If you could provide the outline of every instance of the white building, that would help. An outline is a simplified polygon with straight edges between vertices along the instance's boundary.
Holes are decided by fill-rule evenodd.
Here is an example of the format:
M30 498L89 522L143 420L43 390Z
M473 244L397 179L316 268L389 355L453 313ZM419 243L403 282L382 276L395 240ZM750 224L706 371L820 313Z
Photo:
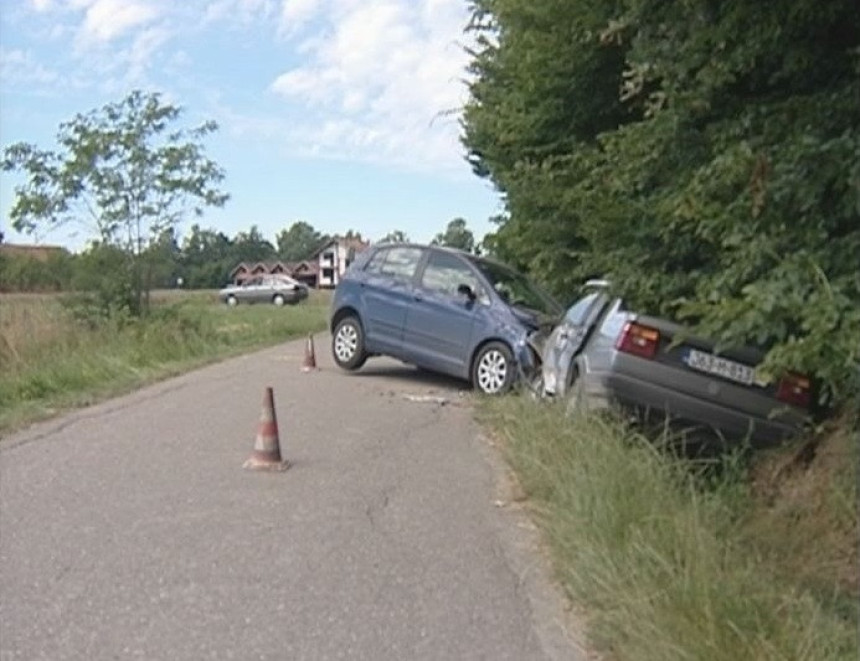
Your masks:
M349 238L335 237L321 247L316 254L315 258L319 266L317 284L318 288L332 288L336 287L342 276L357 254L369 247L370 243L358 238Z

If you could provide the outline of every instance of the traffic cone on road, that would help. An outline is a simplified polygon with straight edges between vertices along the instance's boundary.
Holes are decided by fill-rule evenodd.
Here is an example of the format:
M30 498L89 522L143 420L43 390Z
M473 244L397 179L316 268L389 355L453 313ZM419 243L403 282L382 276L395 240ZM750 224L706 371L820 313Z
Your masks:
M312 334L309 334L306 343L304 359L301 368L301 372L310 372L317 369L313 338Z
M251 470L283 471L289 467L289 462L283 460L281 455L277 422L274 406L273 389L268 386L264 392L263 405L253 452L243 465L243 468Z

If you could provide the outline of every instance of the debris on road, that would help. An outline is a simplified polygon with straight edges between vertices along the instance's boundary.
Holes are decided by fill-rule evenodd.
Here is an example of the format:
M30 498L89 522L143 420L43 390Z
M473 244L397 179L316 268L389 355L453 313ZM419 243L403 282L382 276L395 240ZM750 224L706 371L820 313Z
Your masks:
M437 396L404 394L403 398L410 402L421 403L434 403L443 406L447 405L449 402L448 398Z

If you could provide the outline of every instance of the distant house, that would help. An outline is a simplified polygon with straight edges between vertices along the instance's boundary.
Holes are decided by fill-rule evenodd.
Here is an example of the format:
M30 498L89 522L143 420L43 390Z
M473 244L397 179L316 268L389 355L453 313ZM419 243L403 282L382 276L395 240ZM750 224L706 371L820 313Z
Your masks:
M357 254L368 248L370 243L359 238L352 238L334 237L318 249L313 258L318 265L319 273L317 283L318 288L332 288L336 287L342 276Z
M296 280L314 288L318 287L319 267L318 263L314 261L306 260L294 264L290 264L290 275Z
M252 278L261 275L268 275L281 274L289 276L312 287L317 287L317 266L315 262L306 261L295 263L287 263L280 261L274 262L259 262L250 264L245 262L238 264L230 273L230 280L235 284L239 285Z

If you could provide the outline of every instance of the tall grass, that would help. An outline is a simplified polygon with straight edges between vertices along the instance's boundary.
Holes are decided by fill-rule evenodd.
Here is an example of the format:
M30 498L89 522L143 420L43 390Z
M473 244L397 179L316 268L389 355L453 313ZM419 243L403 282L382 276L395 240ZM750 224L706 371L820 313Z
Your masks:
M749 528L752 500L739 467L711 480L707 489L683 462L662 453L640 435L611 420L594 416L567 419L557 407L539 406L519 398L485 401L481 406L481 415L499 434L551 548L559 578L577 603L586 604L592 641L613 658L639 661L698 660L856 659L858 654L855 619L841 615L817 595L771 564L772 556L759 552Z
M57 296L9 295L0 296L0 430L52 413L56 409L88 402L201 364L250 349L274 344L324 328L329 299L326 293L314 292L309 300L298 305L281 308L264 305L229 308L218 303L212 294L190 293L159 298L150 316L142 320L119 318L84 323L75 318L74 309Z

